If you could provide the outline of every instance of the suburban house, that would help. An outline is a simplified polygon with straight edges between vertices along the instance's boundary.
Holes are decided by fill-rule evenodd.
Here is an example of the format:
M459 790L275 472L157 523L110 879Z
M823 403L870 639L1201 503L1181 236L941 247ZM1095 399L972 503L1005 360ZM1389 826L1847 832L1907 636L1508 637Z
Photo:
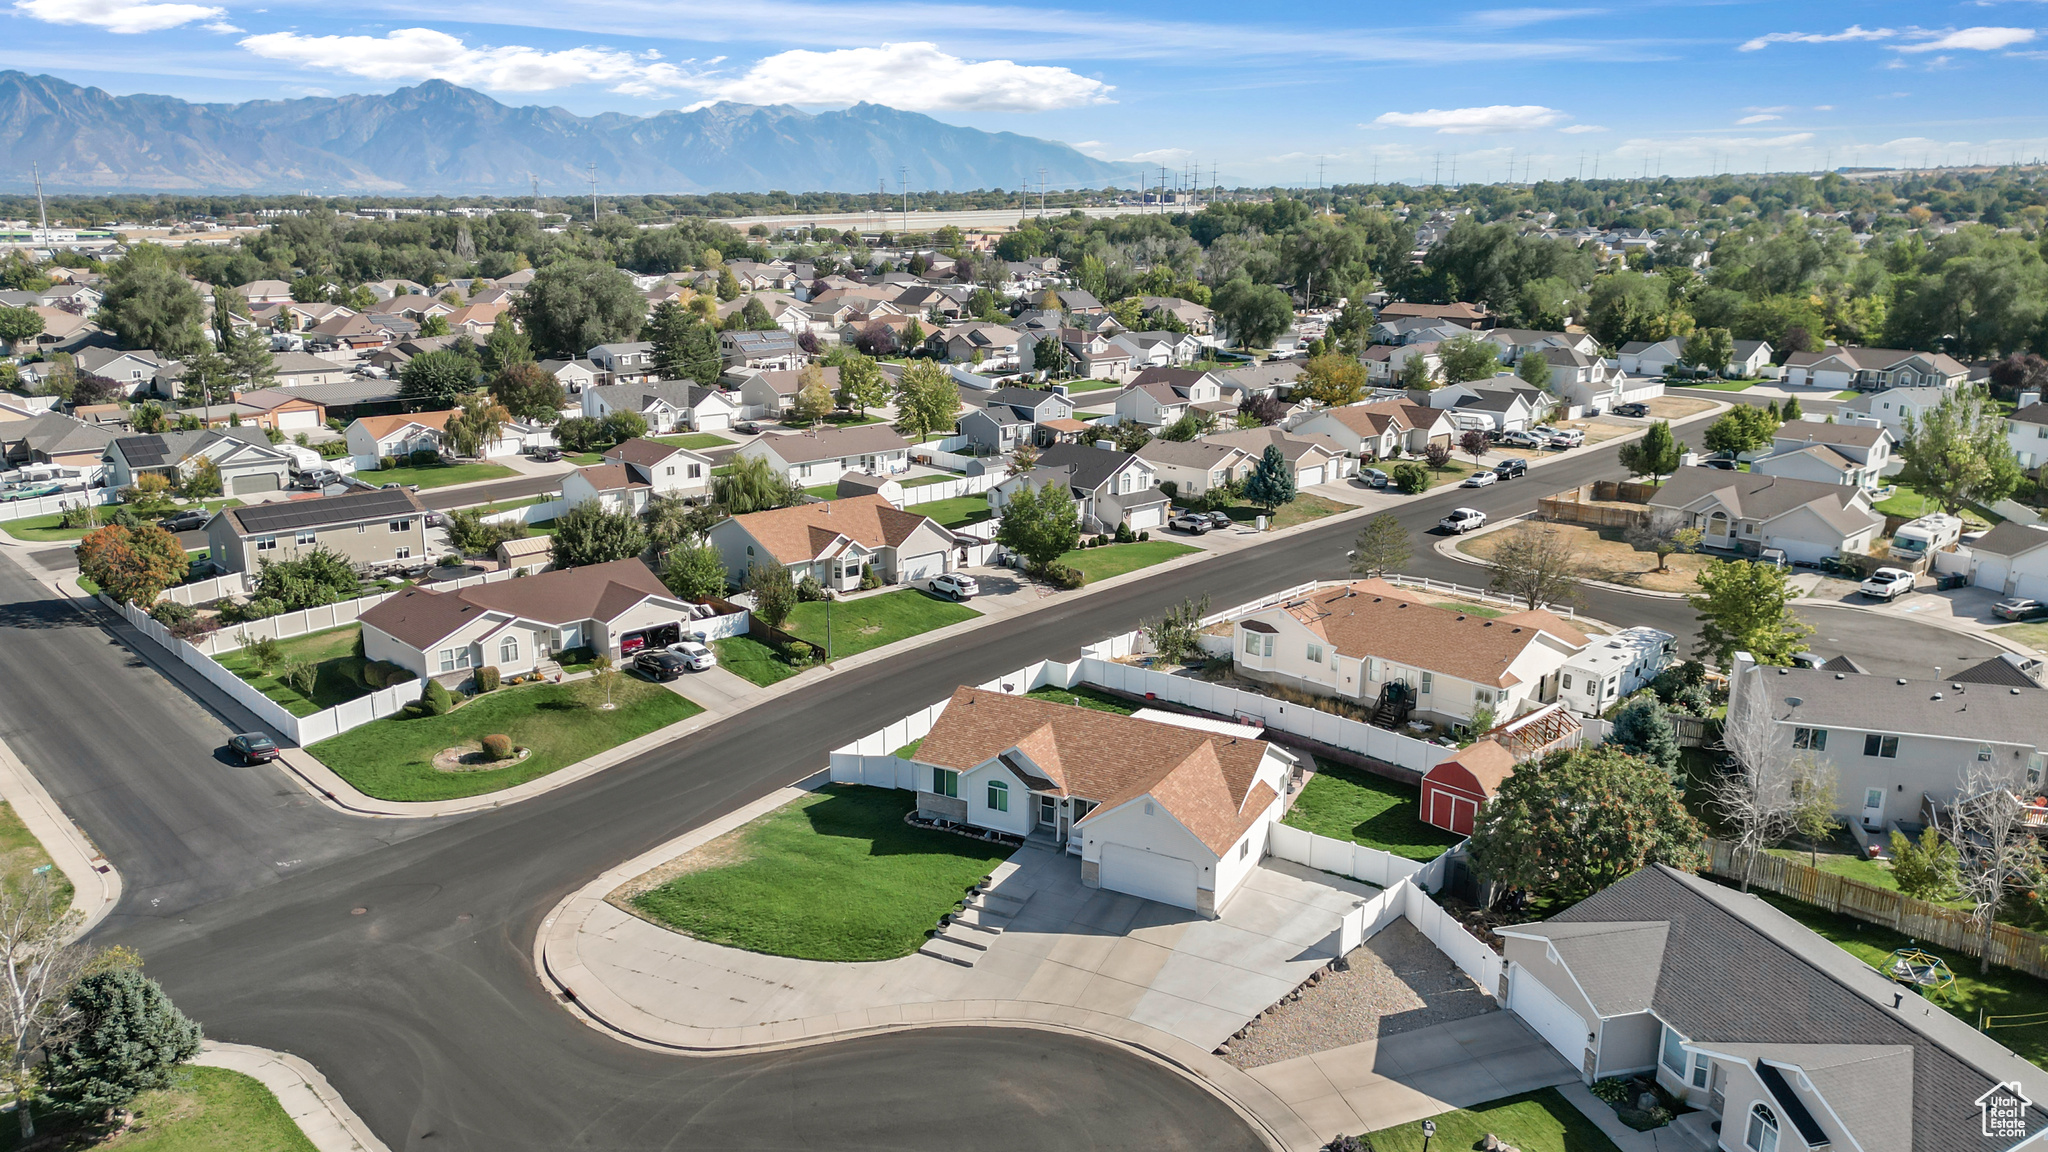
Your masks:
M2034 470L2048 462L2048 404L2042 404L2037 393L2022 394L2022 403L2007 419L2008 441L2014 451L2016 460L2023 469Z
M321 428L327 419L325 406L313 396L288 388L265 388L236 393L234 401L179 409L178 416L199 419L204 425L217 427L239 423L263 429L275 428L283 432L309 431Z
M1597 339L1584 332L1573 333L1503 328L1493 328L1481 334L1480 339L1499 347L1500 362L1513 367L1522 357L1533 352L1539 354L1552 349L1564 349L1579 352L1590 356L1598 353L1600 345Z
M1395 454L1405 446L1405 435L1410 429L1403 411L1411 406L1398 402L1383 402L1317 410L1294 425L1292 430L1302 435L1319 437L1334 444L1352 457L1362 460L1376 460ZM1432 423L1442 418L1440 411L1422 408Z
M758 411L763 418L777 419L788 412L801 388L800 372L795 369L773 369L747 374L737 390L740 405L745 409ZM839 369L835 367L822 367L822 387L836 396L839 385Z
M639 415L647 422L649 431L656 434L668 434L679 430L723 432L732 426L739 408L732 398L718 389L705 387L686 380L676 380L602 386L585 389L579 399L583 416L600 419L616 411L628 411Z
M1241 407L1248 400L1262 398L1287 398L1291 395L1303 371L1303 361L1267 361L1245 367L1225 370L1213 374L1218 381L1222 398Z
M151 351L127 351L98 347L88 347L78 351L75 356L75 365L78 372L114 381L120 387L122 396L134 396L139 392L170 395L175 391L174 381L183 368L179 362L162 357Z
M765 370L794 370L806 360L795 337L785 330L778 329L771 331L727 331L719 333L719 345L722 361L727 368L751 368Z
M1234 412L1236 405L1222 398L1221 382L1210 373L1194 369L1152 368L1140 373L1114 399L1114 411L1120 422L1134 422L1154 429L1170 425L1192 410L1206 412L1221 417Z
M1683 359L1683 340L1672 338L1654 342L1632 341L1622 344L1617 359L1622 372L1633 375L1660 376Z
M1827 669L1760 667L1745 653L1737 653L1731 680L1731 725L1764 708L1781 731L1784 745L1833 768L1837 777L1837 815L1882 838L1893 822L1924 823L1930 805L1944 808L1959 799L1966 773L1978 766L2008 776L2011 786L2031 797L2041 792L2044 753L2048 753L2048 691L2032 680L1995 677L1993 683L1963 679L1964 670L1935 680L1906 679Z
M537 362L537 367L551 376L563 387L566 394L574 396L589 388L597 386L604 380L604 371L587 359L568 360L545 360Z
M738 456L765 458L775 470L802 488L835 482L843 472L854 471L883 476L908 470L909 443L887 423L811 429L803 432L766 434L736 450Z
M920 814L1020 836L1043 833L1080 857L1082 883L1188 909L1213 919L1264 855L1270 823L1280 816L1287 779L1297 766L1291 754L1247 734L1221 733L963 686L957 690L913 754L919 776L917 801Z
M1141 314L1158 312L1172 316L1188 329L1190 333L1200 336L1210 334L1214 328L1214 313L1209 308L1178 297L1150 296L1141 296L1139 301Z
M1457 417L1464 417L1458 423L1465 426L1478 426L1486 430L1501 432L1524 430L1540 421L1540 412L1550 407L1541 390L1532 388L1494 387L1472 386L1472 397L1462 400L1449 409ZM1578 355L1574 353L1558 353L1569 356Z
M379 323L367 316L356 314L332 316L304 332L307 347L358 354L385 347L396 342L398 335L390 326Z
M1246 677L1320 695L1356 700L1375 709L1375 722L1393 723L1413 716L1436 723L1467 725L1483 720L1482 729L1558 699L1563 664L1589 643L1588 637L1549 611L1538 609L1488 619L1423 603L1382 580L1365 580L1328 588L1242 617L1232 626L1237 670Z
M588 350L586 358L604 374L609 384L627 384L642 383L657 377L660 372L655 362L653 344L647 340L623 343L599 345Z
M583 648L618 659L650 646L665 646L680 639L690 621L700 615L699 606L677 599L643 561L632 559L543 572L522 578L443 591L407 588L360 615L365 657L403 666L421 677L456 685L471 678L476 667L495 667L504 677L537 671L553 664L562 653Z
M312 385L343 383L353 376L349 366L306 353L305 352L274 352L272 359L275 372L274 385L280 388L291 388Z
M279 304L290 301L292 297L290 284L286 281L273 279L259 279L242 285L236 290L249 305L268 304Z
M266 503L227 509L214 516L206 526L210 562L221 572L254 572L263 560L288 561L323 548L362 568L395 560L425 559L429 556L426 537L428 511L415 494L402 488Z
M1799 419L1782 425L1774 434L1771 454L1751 462L1751 472L1876 489L1891 459L1892 435L1882 426L1867 424L1830 424Z
M1401 317L1376 321L1368 331L1369 343L1375 345L1409 345L1426 343L1432 345L1471 334L1464 326L1450 322L1422 317Z
M1206 442L1237 448L1247 455L1242 471L1248 475L1269 446L1279 448L1283 458L1292 468L1297 490L1343 479L1351 474L1352 464L1337 443L1300 430L1291 433L1272 426L1214 432L1202 438Z
M661 496L700 497L708 494L711 460L695 452L644 438L634 438L606 450L601 464L583 467L563 477L561 495L564 506L572 508L595 499L607 512L628 512L636 515L645 512L653 498Z
M14 467L30 464L44 464L91 469L101 467L108 445L116 438L113 432L58 412L46 412L32 417L0 422L0 447L4 447L6 463Z
M1850 413L1875 421L1889 433L1895 442L1906 439L1908 421L1921 421L1945 398L1953 394L1954 388L1910 386L1893 388L1878 392L1864 392L1840 405L1836 412L1845 414Z
M1201 354L1202 346L1196 336L1166 331L1123 332L1111 338L1110 342L1126 351L1131 356L1130 367L1139 370L1152 367L1177 367L1192 363Z
M1972 581L1974 585L2008 596L2024 596L2048 601L2048 525L2033 525L2007 520L1995 526L1968 546L1972 559Z
M952 325L931 333L926 339L925 347L946 361L957 363L973 363L992 367L1013 367L1019 364L1019 332L1012 327L980 321L970 321Z
M999 514L1009 497L1027 483L1035 489L1064 483L1078 503L1084 532L1102 532L1124 522L1134 531L1160 528L1165 522L1169 499L1157 487L1157 472L1151 464L1138 454L1117 450L1106 440L1096 446L1061 443L1045 448L1032 472L1007 479L988 493L988 502Z
M446 422L454 414L453 410L380 416L359 417L345 428L344 438L359 470L376 470L385 456L402 458L415 451L440 451Z
M1871 509L1868 491L1859 487L1757 473L1730 472L1700 467L1681 467L1648 500L1650 508L1684 515L1689 526L1702 528L1704 548L1758 555L1765 549L1779 549L1793 562L1865 553L1884 527L1884 517Z
M1757 340L1733 340L1734 351L1726 370L1732 378L1753 378L1778 375L1773 369L1774 348L1767 341Z
M1390 386L1400 378L1410 359L1421 358L1428 377L1433 380L1441 375L1440 343L1436 341L1424 341L1411 344L1375 344L1365 349L1359 356L1365 368L1368 383L1381 387Z
M1821 352L1797 352L1790 355L1783 366L1786 385L1804 386L1835 390L1882 391L1902 386L1954 387L1968 381L1968 367L1945 354L1857 347L1831 346Z
M1465 302L1457 302L1442 305L1401 302L1388 302L1377 309L1376 318L1383 320L1415 317L1452 322L1468 329L1491 327L1491 315L1484 306Z
M1479 811L1496 795L1502 783L1513 774L1517 765L1537 758L1555 749L1579 746L1584 730L1562 701L1543 706L1490 729L1478 739L1424 772L1420 784L1421 822L1461 836L1470 836Z
M706 540L720 551L731 579L740 583L754 564L779 564L789 569L794 580L811 574L828 590L843 592L857 589L864 569L873 565L886 583L918 583L958 567L956 537L928 517L894 507L881 493L820 501L732 517L711 528Z
M1759 898L1659 864L1637 872L1544 921L1499 928L1506 964L1498 999L1554 1047L1585 1080L1644 1075L1694 1110L1678 1115L1668 1139L1693 1146L1747 1152L1835 1149L1868 1152L1997 1152L2032 1145L2047 1116L2031 1102L2048 1093L2048 1074ZM2003 1095L2010 1102L2015 1134L1993 1138L1987 1100Z
M193 474L205 459L219 469L223 495L235 496L282 490L288 486L293 458L289 452L271 444L263 432L253 427L243 427L127 435L113 439L104 450L108 486L117 489L130 486L143 474L163 475L174 487Z
M1074 403L1069 397L1044 390L1005 386L987 395L981 409L968 411L957 422L957 431L984 453L1005 454L1020 444L1043 444L1058 438L1073 424Z
M1178 442L1154 438L1139 448L1135 454L1152 467L1157 482L1162 488L1169 483L1174 485L1174 498L1185 501L1202 497L1211 489L1220 488L1241 476L1250 466L1251 458L1243 448L1206 439Z

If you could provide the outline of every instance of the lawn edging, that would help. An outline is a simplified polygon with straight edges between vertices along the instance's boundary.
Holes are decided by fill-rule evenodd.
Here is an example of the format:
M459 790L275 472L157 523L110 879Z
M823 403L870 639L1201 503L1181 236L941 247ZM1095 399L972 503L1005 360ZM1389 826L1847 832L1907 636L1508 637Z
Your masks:
M781 1021L744 1028L700 1028L653 1016L613 993L582 962L579 943L583 922L600 907L617 912L604 898L622 884L829 783L829 771L817 772L611 868L562 900L549 911L533 943L534 967L570 1014L592 1029L645 1050L700 1057L786 1050L858 1037L932 1028L973 1027L1024 1028L1082 1036L1112 1044L1180 1074L1235 1111L1274 1150L1313 1148L1321 1142L1311 1124L1263 1084L1192 1043L1117 1016L1036 1001L1008 1000L947 1001L874 1007L862 1012ZM885 963L909 963L915 956Z
M294 1054L241 1044L225 1043L208 1039L192 1064L237 1072L256 1080L273 1094L281 1107L319 1152L389 1152L388 1146L366 1125L315 1066Z

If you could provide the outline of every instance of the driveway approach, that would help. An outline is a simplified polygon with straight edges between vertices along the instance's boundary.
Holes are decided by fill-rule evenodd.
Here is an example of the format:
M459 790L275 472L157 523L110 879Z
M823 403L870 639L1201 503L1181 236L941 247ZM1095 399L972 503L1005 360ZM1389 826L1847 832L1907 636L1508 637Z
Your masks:
M1128 628L1185 598L1208 594L1219 607L1316 577L1339 577L1355 519L1081 597L819 681L769 708L743 713L565 789L503 810L442 822L353 819L322 809L277 770L231 768L217 753L228 732L255 726L249 715L209 716L128 650L105 613L86 617L0 560L0 734L126 877L123 901L94 938L140 947L151 972L215 1038L293 1052L313 1062L392 1148L581 1149L961 1146L946 1102L972 1100L973 1144L985 1148L1256 1148L1236 1114L1169 1070L1102 1044L1051 1033L971 1030L890 1035L771 1055L697 1060L631 1049L597 1034L550 1001L530 966L532 943L548 908L610 867L818 769L830 747L971 684ZM1543 484L1466 494L1492 512L1613 471L1611 448L1544 470ZM1691 632L1682 602L1588 595L1593 614ZM1462 497L1445 493L1404 504L1403 522L1426 526Z

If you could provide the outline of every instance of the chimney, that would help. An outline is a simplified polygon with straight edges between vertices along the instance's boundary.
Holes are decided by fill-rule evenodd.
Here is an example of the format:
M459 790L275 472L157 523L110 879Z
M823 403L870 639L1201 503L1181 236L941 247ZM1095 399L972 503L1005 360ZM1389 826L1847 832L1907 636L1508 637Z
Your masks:
M2018 409L2023 409L2041 403L2041 393L2037 391L2027 391L2019 393L2017 405Z

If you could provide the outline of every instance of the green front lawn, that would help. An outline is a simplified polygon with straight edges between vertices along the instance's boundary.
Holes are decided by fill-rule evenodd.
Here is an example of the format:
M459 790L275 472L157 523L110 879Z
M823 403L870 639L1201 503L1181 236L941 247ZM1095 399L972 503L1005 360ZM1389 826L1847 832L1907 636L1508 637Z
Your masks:
M564 461L579 467L595 466L603 463L603 455L598 452L586 452L582 453L565 454Z
M1421 822L1419 790L1360 769L1317 758L1315 775L1307 782L1283 823L1333 839L1350 841L1417 861L1431 861L1462 838Z
M1994 966L1988 976L1978 976L1979 960L1917 941L1912 945L1946 960L1957 977L1954 987L1939 1001L1939 1006L1974 1027L1981 1011L1993 1016L2048 1014L2048 982L2010 969ZM1756 895L1867 964L1882 970L1892 952L1909 944L1908 938L1878 925L1843 916L1776 894L1753 889ZM1987 1035L2039 1067L2048 1068L2048 1026L2036 1025L1991 1029Z
M1901 516L1910 519L1944 510L1938 502L1908 486L1899 483L1893 496L1872 506L1881 514ZM1966 506L1961 513L1967 525L1976 528L1986 527L2002 521L2003 517L1977 506Z
M656 442L691 450L700 450L734 444L736 441L714 433L700 432L653 437Z
M1349 510L1350 506L1311 494L1301 494L1293 501L1281 506L1269 515L1268 529L1276 530L1310 522L1336 513ZM1231 506L1225 511L1233 520L1244 523L1255 523L1258 516L1267 514L1264 509L1248 504Z
M479 462L453 465L446 464L421 467L404 466L359 473L359 477L365 482L377 485L389 484L418 485L423 489L441 487L503 478L519 475L514 469L503 465Z
M990 519L993 513L984 495L977 494L908 505L905 509L928 517L950 529L958 528Z
M92 529L58 527L63 513L52 513L47 515L0 522L0 529L17 539L32 542L78 541ZM201 502L207 511L216 511L222 508L243 506L239 499L218 499ZM161 516L152 515L143 517L146 522L153 523ZM110 515L117 506L107 505L103 511Z
M1086 379L1068 382L1064 382L1069 394L1076 394L1111 389L1121 388L1125 386L1113 381L1096 379Z
M837 490L837 483L806 487L802 489L804 494L821 499L827 500L836 498Z
M711 642L720 666L759 686L769 686L796 674L798 670L785 663L773 647L746 636L735 636Z
M2048 652L2048 622L2027 622L2004 625L1991 629L1992 632L2012 641L2026 645L2039 651Z
M701 712L700 707L662 686L620 674L610 696L616 708L604 711L605 691L591 680L503 688L479 697L443 716L387 717L314 744L307 751L365 794L396 802L452 799L497 791L544 775ZM444 772L432 766L436 754L497 732L509 736L515 745L534 749L526 759L504 769Z
M361 680L366 661L354 653L361 626L353 624L277 641L279 658L266 672L245 648L218 656L217 663L296 716L305 717L375 691ZM315 664L317 680L310 698L280 679L286 662L300 659Z
M1120 575L1199 551L1193 546L1168 540L1154 540L1090 548L1078 548L1059 557L1058 562L1077 568L1092 582Z
M1588 1118L1554 1088L1547 1088L1433 1116L1435 1135L1428 1146L1445 1151L1479 1148L1489 1133L1498 1136L1501 1142L1527 1152L1620 1152L1617 1146ZM1426 1145L1420 1120L1367 1133L1375 1152L1420 1152Z
M1030 697L1121 715L1131 715L1141 706L1114 695L1083 684L1070 688L1042 687L1027 693Z
M727 863L680 876L631 899L631 906L650 920L707 941L759 953L834 962L879 961L910 955L970 887L1010 853L1004 846L905 824L902 817L916 806L914 793L855 785L833 785L816 795L800 798L702 849Z
M978 611L913 587L831 604L831 654L836 660L979 616ZM824 648L826 644L827 605L824 601L798 604L783 626L783 631Z
M544 494L525 498L499 502L473 507L468 510L487 516L547 502L557 497L549 494Z
M67 905L72 895L72 886L63 873L55 868L49 855L41 844L28 830L11 804L0 801L0 884L10 889L18 888L33 875L48 875L55 886L59 907Z
M1691 388L1727 392L1742 391L1761 383L1760 379L1747 380L1701 381L1686 381L1668 382L1672 387Z
M1449 461L1441 472L1431 468L1431 488L1460 485L1467 476L1481 469L1482 465L1475 465L1467 458L1454 458ZM1429 468L1425 461L1423 467Z
M964 478L958 475L946 474L935 474L933 475L923 475L899 480L899 486L905 489L931 485Z
M267 1087L244 1073L204 1066L186 1066L172 1071L170 1087L141 1093L128 1107L134 1114L134 1124L118 1131L110 1125L67 1130L55 1116L37 1115L39 1135L34 1145L50 1152L314 1152L314 1146ZM22 1148L17 1123L10 1122L0 1134L0 1150Z

